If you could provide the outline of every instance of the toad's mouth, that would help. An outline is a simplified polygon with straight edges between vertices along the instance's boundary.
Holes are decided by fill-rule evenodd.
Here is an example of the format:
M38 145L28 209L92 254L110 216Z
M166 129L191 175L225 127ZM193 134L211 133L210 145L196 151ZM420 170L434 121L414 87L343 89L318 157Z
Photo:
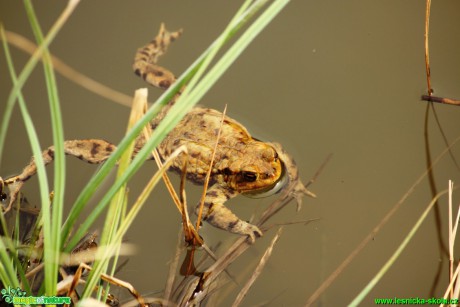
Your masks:
M289 177L286 171L286 167L285 166L282 162L281 167L282 171L280 176L277 181L276 181L271 185L260 189L247 191L246 191L241 194L250 198L263 198L271 196L280 192L287 184L289 180Z

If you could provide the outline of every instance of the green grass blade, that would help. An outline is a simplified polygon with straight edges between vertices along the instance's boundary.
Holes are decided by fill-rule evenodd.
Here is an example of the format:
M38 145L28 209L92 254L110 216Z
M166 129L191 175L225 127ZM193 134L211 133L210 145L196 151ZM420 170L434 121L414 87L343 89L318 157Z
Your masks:
M6 286L17 287L19 286L19 282L14 268L13 262L6 249L6 248L3 236L1 239L0 237L0 277L2 281L2 283Z
M253 40L285 6L290 0L281 0L273 2L271 6L266 9L261 15L243 34L237 42L231 46L231 47L209 72L200 83L188 97L194 104L200 100L203 96L215 83L220 77Z
M43 49L43 63L51 115L51 123L53 135L55 172L54 173L54 186L53 209L45 205L42 205L43 216L44 220L44 244L45 246L43 259L45 264L45 293L50 296L56 293L58 267L60 251L60 232L62 221L63 204L65 187L65 166L64 143L64 137L62 119L56 82L50 54L46 45ZM45 40L42 31L30 0L24 0L26 12L38 45L45 45ZM49 33L57 33L65 23L53 25Z
M183 150L178 150L173 153L163 165L164 166L154 174L137 199L121 223L115 234L114 234L112 242L117 243L121 242L122 238L126 233L148 198L153 189L162 177L162 175L169 167L173 160L179 156L179 154L183 153ZM90 272L95 272L93 276L91 274L87 281L84 292L81 297L89 296L89 295L96 284L99 280L98 277L102 271L102 261L93 265L93 270ZM102 251L102 255L95 258L107 260L109 256L115 254L117 247L119 250L120 244L109 243L106 245L100 245L105 247ZM125 197L124 202L126 203L127 199ZM114 262L116 264L116 258Z
M47 203L49 207L49 188L48 184L44 165L41 153L41 147L38 140L38 136L35 129L33 124L32 119L28 111L23 97L21 91L20 93L20 88L17 88L18 92L14 92L18 99L20 110L23 117L26 129L32 149L33 153L36 158L37 168L37 175L39 179L39 183L41 202L45 207ZM3 47L7 61L8 67L12 81L16 88L18 80L15 72L14 67L9 49L5 39L5 35L3 27L0 27L0 35L2 35L2 39ZM14 284L14 282L10 281L10 284ZM2 262L6 265L7 262Z
M114 238L120 224L125 217L127 204L127 192L126 188L127 182L117 192L110 202L102 233L100 239L100 246L112 246L117 249L112 262L112 272L114 272L117 261L118 252L121 246L121 239ZM82 298L89 297L95 287L99 282L99 278L102 273L107 273L110 258L103 249L98 249L96 259L85 286ZM147 89L136 90L130 117L128 124L127 133L135 123L138 116L142 111L147 102ZM130 164L135 142L133 140L129 145L127 150L123 154L120 161L117 173L117 179L124 173ZM108 293L109 285L107 285L104 293Z
M12 259L10 255L16 255L16 251L14 247L11 250L11 243L9 230L8 230L5 218L3 214L0 214L0 223L4 236L0 237L0 279L4 286L9 286L16 287L20 284L16 274L14 263L16 259ZM6 249L9 248L9 250Z
M425 219L428 215L434 205L442 195L446 194L449 190L443 190L436 195L429 204L403 241L396 250L393 254L379 271L374 277L366 286L353 300L348 306L358 306L386 273L398 258L418 230L421 225Z
M47 36L40 45L29 61L28 61L20 75L17 78L13 68L11 57L6 43L3 44L12 80L14 85L8 98L7 105L7 110L11 110L14 105L15 100L18 99L21 113L23 117L37 167L37 174L39 182L41 201L45 223L45 242L46 247L54 244L58 246L59 241L53 241L51 234L51 219L49 207L49 189L42 157L40 144L30 116L28 112L24 101L21 94L21 89L24 84L48 46L54 38L72 11L75 6L76 1L70 1L73 3L67 6L65 10L53 26ZM45 267L46 275L52 277L45 279L46 289L47 294L53 294L57 283L54 281L57 277L57 261L53 261L52 257L45 257L45 262L49 262ZM3 149L9 120L10 117L6 114L4 118L6 120L2 125L2 129L0 132L0 160ZM59 192L62 196L62 180L58 179L60 187L58 187ZM57 223L53 226L58 230L60 225ZM51 255L55 255L55 251L50 251ZM52 249L46 248L45 253ZM59 211L56 211L57 215L59 215ZM50 92L54 90L49 88ZM59 234L59 231L53 232ZM28 6L26 1L26 7ZM6 42L6 40L1 41Z

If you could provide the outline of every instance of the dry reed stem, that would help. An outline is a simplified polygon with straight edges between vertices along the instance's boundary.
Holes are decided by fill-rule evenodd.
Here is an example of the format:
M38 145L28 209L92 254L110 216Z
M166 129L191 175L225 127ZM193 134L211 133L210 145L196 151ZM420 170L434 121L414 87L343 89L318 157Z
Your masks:
M225 105L222 115L220 124L212 154L211 159L209 165L209 167L203 187L203 191L200 199L200 203L198 215L196 225L196 229L199 230L200 225L202 217L203 209L208 186L213 167L215 156L220 138L227 108L227 105Z
M424 40L425 58L426 77L427 83L427 95L422 95L421 99L425 101L454 105L460 106L460 100L451 99L449 98L432 96L433 92L434 92L431 85L431 72L429 54L429 26L430 16L431 4L431 0L426 0L426 5L425 28Z
M171 197L177 208L183 220L184 233L186 234L188 239L191 235L195 241L202 245L203 243L197 232L197 229L193 228L193 225L190 220L186 206L186 201L185 193L183 188L184 184L184 177L185 173L183 171L183 175L181 178L181 197L179 197L175 191L168 174L165 171L162 175L163 180ZM163 164L156 148L152 151L152 155L159 169L163 168ZM145 139L146 140L150 138L153 132L151 126L147 125L142 132ZM142 107L142 113L145 113L147 110L147 102ZM187 151L185 149L185 155L187 155ZM142 116L139 113L138 117ZM182 154L181 157L185 157ZM184 162L184 167L186 165Z
M169 271L168 276L165 287L164 296L165 301L170 301L171 295L175 280L175 278L177 270L180 257L184 249L183 240L182 241L183 234L179 230L178 234L178 238L175 251L174 257L169 267Z
M431 87L431 75L429 59L429 22L430 18L431 0L426 0L426 6L425 27L425 38L424 42L425 46L425 62L426 70L427 88L428 96L432 95L433 91Z
M448 238L449 242L449 279L451 284L453 282L454 266L454 247L455 233L451 232L453 231L452 218L453 211L452 210L452 192L453 184L451 180L449 180L448 187L449 190L448 195L448 220L449 234ZM451 291L451 298L453 295L453 291Z
M181 202L179 197L175 191L169 178L166 172L163 176L163 179L172 199L180 213L183 214L182 209ZM161 168L163 164L156 149L152 150L152 154L154 158L154 160L159 168ZM150 134L146 136L149 137Z
M281 235L283 227L280 227L277 232L270 245L265 252L256 268L255 268L254 272L248 280L236 298L232 306L235 307L239 306L251 287L255 281L260 275L265 267L273 251L275 245L278 241Z
M454 272L454 249L455 241L460 215L460 204L457 210L457 214L455 224L453 222L453 206L452 202L453 196L453 191L454 187L453 182L450 179L449 182L448 202L449 224L449 238L448 236L449 244L449 284L444 295L446 299L450 290L450 298L458 298L460 289L460 284L458 281L458 273L460 269L460 264L458 264L456 269Z
M101 279L112 284L122 287L126 289L130 292L132 296L136 298L137 302L142 306L146 306L143 298L137 290L129 283L122 280L106 274L102 273L101 275ZM66 296L70 296L75 290L76 285L81 282L81 276L84 268L89 271L93 269L90 266L84 263L81 263L78 268L73 277L69 288L68 288Z
M456 269L448 286L444 294L443 298L445 299L449 296L449 292L451 292L451 288L452 290L454 284L457 280L458 275L460 271L460 264L459 264ZM444 304L440 304L440 307L443 306L444 306ZM456 286L457 287L459 283L457 281ZM458 293L457 294L458 296Z
M63 76L71 81L96 94L107 99L122 105L131 107L132 97L112 89L79 72L70 66L54 55L50 54L52 63L55 70ZM8 43L29 54L33 54L36 51L37 47L33 42L18 34L10 31L5 31L6 36Z

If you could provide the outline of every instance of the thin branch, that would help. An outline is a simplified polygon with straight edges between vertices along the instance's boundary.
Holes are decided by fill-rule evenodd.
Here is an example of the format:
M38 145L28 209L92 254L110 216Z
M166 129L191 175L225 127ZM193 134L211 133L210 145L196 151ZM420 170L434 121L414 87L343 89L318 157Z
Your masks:
M259 276L261 274L273 251L274 246L278 241L282 232L283 227L281 227L273 239L270 245L265 252L256 268L255 268L254 272L248 280L236 298L232 306L236 307L239 306L249 290L255 281Z
M213 167L215 156L221 135L223 124L224 121L227 108L227 105L225 105L222 115L220 124L212 154L211 159L208 170L203 187L203 192L200 199L200 203L197 220L196 225L196 229L199 230L202 217L203 208L209 182Z
M453 105L460 106L460 100L456 100L448 98L434 96L428 95L422 95L421 98L422 100L430 102L442 103L443 104Z
M122 105L130 107L131 105L132 97L117 91L85 75L79 72L70 66L54 55L50 54L52 63L55 70L63 76L81 86L89 91ZM38 47L33 42L18 34L10 31L5 31L6 39L8 43L27 53L32 54L35 52Z

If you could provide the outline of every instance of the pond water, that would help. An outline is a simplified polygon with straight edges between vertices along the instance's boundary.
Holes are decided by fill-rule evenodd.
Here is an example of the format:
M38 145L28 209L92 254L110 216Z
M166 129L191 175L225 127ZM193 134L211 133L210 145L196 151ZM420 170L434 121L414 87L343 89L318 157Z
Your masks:
M359 245L365 239L427 169L428 153L432 161L445 150L446 145L431 108L419 99L426 91L424 52L425 2L387 1L359 1L292 1L259 36L204 98L200 104L219 110L227 103L229 115L245 125L258 138L280 142L294 156L305 183L311 178L330 153L332 158L310 189L318 195L317 199L305 198L302 210L296 213L294 202L278 214L271 223L286 223L318 218L312 223L286 225L265 269L243 302L244 306L266 303L271 306L303 306L315 291ZM131 97L135 89L147 86L130 71L135 50L154 37L162 21L171 31L183 27L184 33L160 63L179 76L224 28L239 6L238 2L208 1L114 1L101 0L82 2L51 46L52 53L77 70ZM367 284L395 251L436 193L447 188L449 179L460 183L459 169L451 156L445 154L434 167L430 180L425 176L405 200L399 209L318 299L312 304L319 306L348 304ZM442 297L448 283L448 256L445 251L448 230L447 199L445 195L430 213L418 232L393 266L366 298L363 305L374 305L374 298ZM168 274L168 265L174 255L181 220L164 187L160 183L126 237L126 241L137 246L137 251L117 276L132 283L144 295L161 296ZM117 143L125 131L129 109L87 91L58 75L66 139L101 138ZM432 83L436 95L460 99L460 60L458 56L460 31L460 2L451 0L433 4L430 37ZM20 112L16 109L10 127L0 171L2 177L17 173L29 161L31 153ZM42 76L42 68L38 68L27 83L24 94L43 146L48 146L52 141L46 91ZM276 234L276 226L228 268L237 283L222 304L229 306ZM33 39L21 2L8 0L0 3L0 20L7 29ZM97 168L68 157L66 202L71 204ZM460 111L459 107L435 104L434 109L447 141L452 142L459 136ZM237 197L228 206L242 218L249 220L252 214L260 214L275 198L256 199ZM63 1L33 2L43 28L48 30L64 6ZM210 246L221 244L215 253L220 256L237 237L206 225L201 234ZM156 169L155 163L146 163L130 185L130 195L133 200ZM0 106L2 111L11 85L4 60L0 62ZM24 191L31 202L39 200L36 178L32 179ZM187 200L193 205L199 198L200 188L187 183ZM13 55L18 71L29 57L13 47ZM161 94L160 90L149 88L149 100L153 101ZM452 147L452 156L459 161L460 149L458 144ZM130 298L126 291L115 290L122 300ZM459 194L454 191L454 203L458 204Z

